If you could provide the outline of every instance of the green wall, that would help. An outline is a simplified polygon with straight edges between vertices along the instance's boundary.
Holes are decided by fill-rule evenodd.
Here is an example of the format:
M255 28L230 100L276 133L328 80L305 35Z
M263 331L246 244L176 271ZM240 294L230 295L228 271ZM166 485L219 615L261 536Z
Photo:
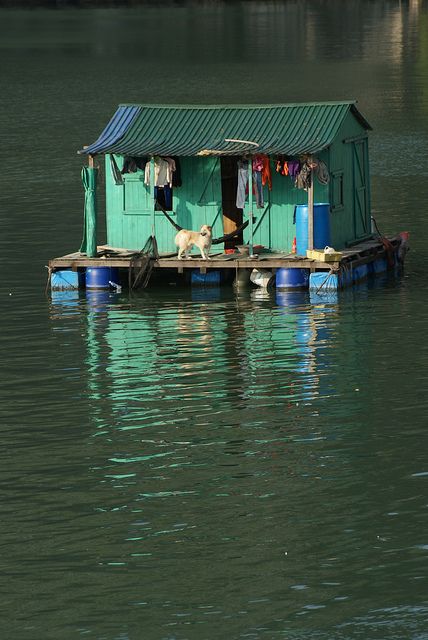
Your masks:
M173 212L167 212L182 228L198 229L205 223L213 226L213 237L223 236L223 226L221 208L220 159L211 157L203 158L186 157L180 158L182 186L173 188ZM144 172L140 170L134 173L124 175L124 186L116 185L111 174L110 160L107 155L105 164L106 174L106 195L107 241L110 246L141 249L151 234L151 218L153 207L150 198L149 187L144 184ZM176 250L174 239L177 231L162 212L156 211L155 216L155 233L160 251L171 252ZM115 157L120 169L123 165L123 159L119 156ZM224 245L216 245L221 251Z
M295 205L308 203L308 195L306 191L294 187L294 180L287 176L283 176L275 171L275 163L271 161L272 183L272 189L269 193L267 185L264 190L265 198L265 209L257 209L254 202L253 210L256 220L254 224L254 245L260 244L271 249L281 251L291 251L294 238L296 234L296 227L293 223ZM329 201L329 191L328 186L322 185L315 179L314 186L314 202L324 203ZM325 152L318 155L319 159L326 161L326 156ZM248 227L244 237L246 242L249 238Z
M330 220L331 224L331 244L337 249L342 249L348 244L365 237L370 234L370 194L367 132L351 114L349 114L329 150L328 163L331 178L329 199L331 206Z

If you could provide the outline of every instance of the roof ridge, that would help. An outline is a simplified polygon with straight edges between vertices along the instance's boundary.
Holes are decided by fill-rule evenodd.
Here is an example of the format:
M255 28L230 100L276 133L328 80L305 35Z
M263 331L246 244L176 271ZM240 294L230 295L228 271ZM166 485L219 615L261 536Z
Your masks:
M245 104L226 103L222 104L193 104L155 103L119 103L119 107L161 108L166 109L239 109L263 109L283 107L301 107L312 106L343 105L356 105L358 100L344 100L340 101L326 101L304 102L279 103L261 104L257 104L253 103Z

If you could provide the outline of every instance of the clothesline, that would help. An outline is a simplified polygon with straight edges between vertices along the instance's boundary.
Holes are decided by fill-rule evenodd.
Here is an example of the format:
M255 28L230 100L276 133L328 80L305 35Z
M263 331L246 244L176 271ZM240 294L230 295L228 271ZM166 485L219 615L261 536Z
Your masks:
M272 182L269 156L262 154L257 154L251 158L244 156L237 162L238 178L236 201L237 208L244 208L248 193L249 173L249 165L251 161L253 184L253 194L255 195L257 208L264 208L264 199L263 188L267 183L270 191L272 188ZM281 157L276 160L276 172L284 176L288 176L294 180L294 187L308 191L312 183L312 178L313 172L321 184L328 184L330 178L327 167L323 161L311 156L304 156L300 159L288 159Z

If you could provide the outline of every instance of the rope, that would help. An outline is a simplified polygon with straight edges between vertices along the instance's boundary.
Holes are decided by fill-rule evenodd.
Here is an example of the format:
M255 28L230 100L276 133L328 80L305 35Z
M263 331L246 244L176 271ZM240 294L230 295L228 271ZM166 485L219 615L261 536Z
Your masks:
M222 237L212 240L212 244L218 244L226 241L233 238L249 225L249 220L247 220L231 233L223 235Z
M222 243L236 236L249 225L249 220L247 220L231 233L223 235L222 237L212 240L213 245ZM178 231L182 231L183 227L179 226L170 216L160 203L156 199L155 203L158 208L166 217L169 221Z
M395 262L394 261L394 247L392 243L380 232L379 228L375 219L372 215L371 218L373 221L377 232L384 248L385 252L387 256L387 261L389 266L394 266Z
M159 209L166 217L169 221L177 230L177 231L181 231L184 227L179 226L169 215L156 198L155 202L155 206L159 208Z
M341 271L340 270L332 268L331 267L329 272L328 272L326 277L321 284L316 290L316 294L317 293L324 287L331 277L331 276L339 273Z
M52 269L51 267L47 267L48 271L47 284L46 282L45 293L46 295L48 292L51 281L52 275Z

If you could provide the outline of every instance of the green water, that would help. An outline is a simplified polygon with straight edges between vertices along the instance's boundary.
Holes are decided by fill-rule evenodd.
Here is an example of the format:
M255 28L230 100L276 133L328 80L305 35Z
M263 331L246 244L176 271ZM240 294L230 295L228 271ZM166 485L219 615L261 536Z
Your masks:
M0 11L2 172L0 178L2 400L0 405L2 505L0 540L2 583L0 637L9 640L54 640L87 637L99 640L269 640L428 639L427 560L427 287L424 258L428 195L428 8L425 2L292 2L177 5L141 10ZM153 288L137 294L44 295L47 260L80 247L83 200L77 149L95 139L119 102L276 102L356 98L371 126L372 205L380 228L386 232L410 230L412 247L403 278L379 278L326 303L308 294L266 295L257 290Z

